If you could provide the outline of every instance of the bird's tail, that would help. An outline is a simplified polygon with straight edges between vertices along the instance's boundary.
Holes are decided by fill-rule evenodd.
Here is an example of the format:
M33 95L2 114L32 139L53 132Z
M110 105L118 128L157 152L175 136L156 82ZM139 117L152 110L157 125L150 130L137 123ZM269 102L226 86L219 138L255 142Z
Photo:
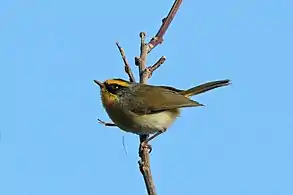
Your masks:
M223 80L208 82L195 87L191 88L187 90L182 91L179 93L187 97L197 95L208 91L216 88L226 86L230 84L231 84L230 80L226 79L227 80Z

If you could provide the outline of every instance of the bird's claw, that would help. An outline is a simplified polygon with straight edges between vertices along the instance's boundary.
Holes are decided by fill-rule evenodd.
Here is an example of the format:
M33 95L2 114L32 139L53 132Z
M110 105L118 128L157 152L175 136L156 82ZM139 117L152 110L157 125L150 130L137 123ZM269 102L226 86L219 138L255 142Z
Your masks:
M147 142L149 141L144 141L140 143L140 151L143 151L145 148L149 150L149 152L150 154L152 150L152 146Z

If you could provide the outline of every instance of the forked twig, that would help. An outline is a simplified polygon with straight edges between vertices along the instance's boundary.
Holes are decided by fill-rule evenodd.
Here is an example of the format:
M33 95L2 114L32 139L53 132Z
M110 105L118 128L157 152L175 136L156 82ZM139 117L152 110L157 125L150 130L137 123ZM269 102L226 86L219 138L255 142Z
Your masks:
M147 68L146 69L144 72L146 74L148 74L148 78L150 78L155 70L157 69L165 62L166 58L165 56L162 56L155 64Z

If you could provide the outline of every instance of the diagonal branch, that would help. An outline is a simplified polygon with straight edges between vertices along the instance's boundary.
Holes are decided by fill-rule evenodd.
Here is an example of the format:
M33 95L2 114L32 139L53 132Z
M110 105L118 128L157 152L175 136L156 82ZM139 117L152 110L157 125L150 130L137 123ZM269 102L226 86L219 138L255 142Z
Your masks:
M158 68L165 62L166 58L165 56L162 56L155 64L147 68L149 69L151 73L153 72Z
M155 70L157 69L165 62L166 58L165 56L162 56L154 65L150 66L145 69L144 74L148 74L147 75L149 79L150 78ZM144 75L142 76L146 77Z
M149 52L158 45L162 43L163 41L163 37L172 21L178 10L183 0L175 0L175 1L172 7L167 16L167 17L162 20L162 24L159 30L156 35L152 38L148 44L150 49L149 48Z

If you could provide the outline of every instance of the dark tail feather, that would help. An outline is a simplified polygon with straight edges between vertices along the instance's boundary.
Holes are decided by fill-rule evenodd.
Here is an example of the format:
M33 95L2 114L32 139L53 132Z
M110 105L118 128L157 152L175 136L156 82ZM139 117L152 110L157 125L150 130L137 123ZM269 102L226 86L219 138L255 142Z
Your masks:
M220 87L226 86L230 84L231 84L230 80L226 79L227 80L222 80L210 82L205 83L198 86L192 88L185 91L179 92L183 95L188 96L186 97L191 96L206 92L207 91Z

